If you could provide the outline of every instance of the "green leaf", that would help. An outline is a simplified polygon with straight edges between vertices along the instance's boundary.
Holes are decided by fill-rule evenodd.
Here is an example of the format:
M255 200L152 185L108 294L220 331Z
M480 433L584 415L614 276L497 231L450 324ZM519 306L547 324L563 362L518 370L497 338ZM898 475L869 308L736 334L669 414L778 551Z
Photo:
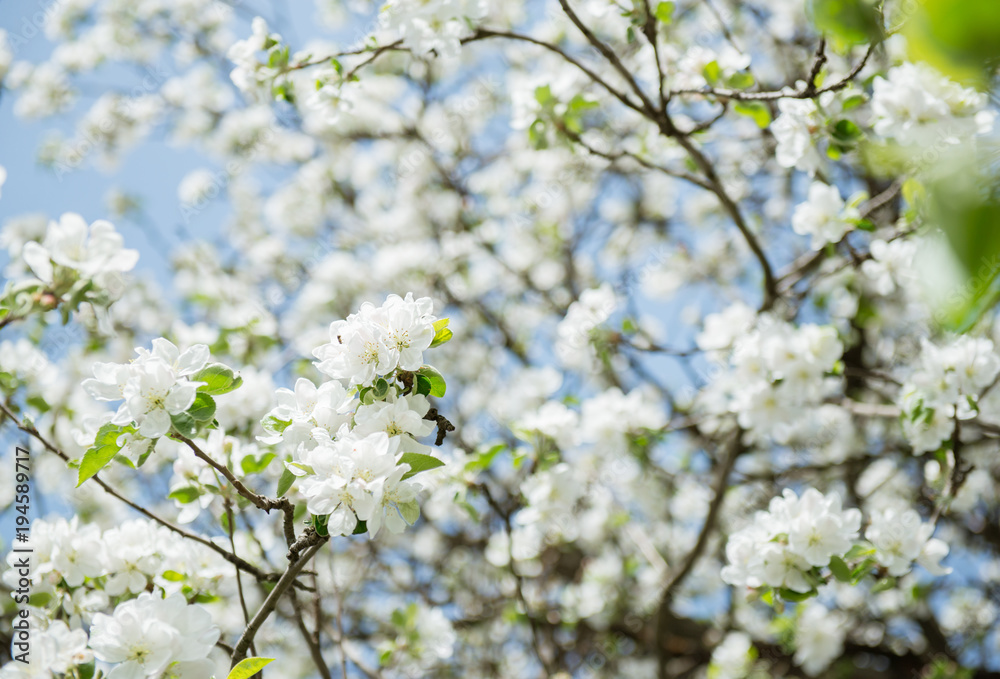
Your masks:
M506 444L501 443L495 445L488 450L479 454L473 459L467 462L465 466L465 471L476 472L484 471L491 465L495 457L507 448Z
M388 392L389 384L384 378L378 378L373 385L372 392L375 398L380 400L384 398Z
M772 120L770 110L767 105L760 101L741 101L734 104L734 110L739 114L752 118L761 129L768 127Z
M240 465L243 472L247 475L258 473L266 469L271 462L276 456L274 453L266 453L257 457L251 456L247 456L242 459Z
M276 436L282 434L287 427L291 425L291 420L281 420L273 416L267 416L261 422L262 428L269 434Z
M851 571L849 567L841 557L837 556L832 556L829 566L832 573L837 579L843 582L851 582Z
M555 102L555 99L552 94L551 87L547 85L536 87L534 94L536 100L539 105L543 107Z
M96 660L91 660L90 662L83 665L77 665L77 674L80 679L93 679L96 672Z
M670 1L658 2L654 13L657 20L666 25L672 24L673 19L673 15L675 8L675 2Z
M405 480L419 473L432 469L444 466L444 462L432 456L419 453L409 452L402 455L399 464L410 464L410 470L403 475L402 479Z
M871 593L876 594L894 588L896 584L896 578L889 576L890 577L885 577L879 580L872 586Z
M868 573L871 568L876 565L876 561L872 558L867 558L860 564L851 571L851 580L853 584L859 583Z
M956 80L987 88L1000 59L1000 13L995 0L922 0L915 4L915 11L908 14L903 30L911 60L927 62Z
M185 580L186 576L176 571L171 570L167 570L162 573L162 577L166 580L173 582L180 582Z
M937 162L935 179L927 182L927 222L939 226L944 233L948 247L940 240L925 246L920 254L931 261L925 276L925 293L932 305L935 320L946 329L957 332L967 332L996 304L1000 287L998 280L1000 271L1000 201L1000 174L989 151L977 154L973 148L962 147Z
M123 433L134 433L135 429L130 425L123 427L109 423L100 428L95 438L95 444L85 454L80 463L77 487L95 475L109 463L121 449L118 440Z
M787 588L781 588L777 591L783 600L791 602L800 602L805 601L814 596L818 593L814 590L804 593L800 593Z
M197 391L212 395L220 395L233 391L242 384L242 378L235 374L233 370L221 363L213 363L207 365L197 373L189 378L194 382L204 382Z
M277 497L283 497L291 487L296 477L293 473L286 468L283 471L278 481L277 488Z
M858 95L853 95L844 99L841 106L843 111L849 111L865 103L866 99L865 95L857 94Z
M359 520L352 534L354 535L358 535L366 533L368 531L366 521Z
M258 658L246 658L236 665L230 672L226 679L248 679L259 672L266 666L274 660L273 658Z
M314 515L312 518L312 524L318 535L325 537L329 535L328 529L327 528L328 516L324 515Z
M202 491L195 487L183 487L169 493L168 498L176 500L182 504L188 504L198 499L202 495Z
M738 72L729 77L727 81L728 88L737 89L745 89L751 87L755 81L753 75L747 72Z
M715 85L719 80L721 73L721 68L717 60L713 60L706 65L703 70L703 75L708 83L711 85Z
M214 399L208 394L203 392L199 392L196 397L192 405L186 412L197 422L205 422L213 420L216 410L216 404Z
M865 542L861 542L854 545L847 553L844 558L847 562L858 558L872 556L875 552L875 548L869 543Z
M40 608L47 606L52 599L52 594L48 592L36 592L29 595L28 604L33 607Z
M443 397L446 392L446 383L442 374L436 369L429 365L425 365L416 372L419 382L421 377L429 383L429 387L427 395L438 397ZM418 393L421 393L418 387Z
M314 469L309 465L304 463L296 462L289 462L288 465L293 466L301 470L307 474L311 475L315 473Z
M841 119L836 122L832 130L832 136L837 140L843 143L849 144L854 142L861 138L863 134L861 130L854 122L847 119Z
M819 30L835 37L845 45L878 42L883 38L882 18L876 5L876 0L811 0L809 4L809 13L814 23Z
M175 415L171 415L171 421L176 431L187 438L191 438L196 436L198 432L198 422L190 415L186 411Z
M435 331L435 335L430 345L430 349L436 347L450 340L453 336L452 330L448 329L449 319L447 318L437 320L433 325Z

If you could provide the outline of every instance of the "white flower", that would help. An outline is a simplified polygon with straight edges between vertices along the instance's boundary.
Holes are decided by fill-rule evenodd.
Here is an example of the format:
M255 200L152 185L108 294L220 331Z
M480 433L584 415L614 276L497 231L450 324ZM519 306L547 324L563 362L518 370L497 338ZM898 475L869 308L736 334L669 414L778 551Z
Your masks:
M873 83L872 110L875 116L874 129L876 133L904 144L930 144L940 139L947 143L956 144L977 134L988 134L992 129L996 113L987 109L988 98L974 89L962 87L927 65L905 62L888 71L887 77L876 77Z
M379 308L371 312L372 321L385 327L386 335L386 342L398 355L398 366L401 370L414 371L420 368L423 364L422 352L429 347L435 336L432 299L426 297L414 300L412 293L408 293L405 299L393 294L389 295L385 303Z
M570 305L564 318L557 327L556 353L562 363L568 367L584 369L590 366L595 356L591 343L593 331L606 321L619 305L618 297L609 283L605 283L599 287L584 291L577 300Z
M209 348L203 344L195 344L182 352L171 342L163 338L157 338L152 341L152 351L141 348L135 349L141 361L151 358L162 360L173 372L178 377L190 376L204 368L208 361L210 353Z
M881 295L888 295L898 288L905 288L916 279L913 269L913 262L917 249L916 244L909 240L899 239L888 242L876 238L870 245L871 258L862 263L861 271L869 280L874 291Z
M329 515L327 528L331 534L349 535L353 532L359 520L368 521L372 516L384 490L384 484L397 470L396 457L399 441L397 437L390 438L385 432L376 432L362 438L348 436L345 431L344 437L311 450L300 450L299 464L311 469L311 474L294 463L288 467L292 472L302 476L297 486L307 501L307 507L312 514L318 516ZM379 516L374 531L378 530Z
M125 399L112 419L113 424L121 426L134 422L139 425L138 436L130 434L120 437L118 443L127 448L126 453L134 462L149 449L149 442L142 439L156 439L166 434L171 426L171 417L187 410L195 400L199 384L184 377L198 372L205 366L209 357L209 348L204 345L195 345L182 352L170 342L161 337L152 342L153 349L137 348L138 357L129 364L97 363L93 369L94 377L83 382L84 389L98 400L112 401Z
M414 300L411 292L404 300L392 294L383 305L377 308L369 303L362 304L360 311L344 320L335 321L330 327L331 342L318 347L313 353L319 360L316 367L331 378L348 380L350 385L370 386L377 376L387 375L398 367L404 370L416 370L422 363L422 351L428 348L434 337L433 323L436 319L430 313L432 302L428 297Z
M75 515L69 523L63 521L54 525L53 543L54 547L51 560L52 565L70 587L80 587L86 578L95 578L106 573L105 550L99 528L92 524L79 526L79 518Z
M402 533L408 524L413 524L419 516L419 508L415 502L419 486L401 479L410 469L409 465L403 464L395 467L389 475L377 479L368 486L377 504L367 522L368 531L372 538L376 536L383 522L392 533Z
M273 435L259 438L261 442L268 444L283 442L293 446L306 442L311 446L318 444L313 432L318 428L325 430L327 438L332 438L341 427L349 422L356 401L339 381L328 381L318 387L306 378L298 378L293 389L279 388L275 394L278 405L265 415L264 426Z
M124 390L125 402L111 422L122 425L135 421L139 426L139 434L150 439L162 437L168 432L171 426L171 415L177 415L188 409L193 403L197 393L197 384L183 378L178 378L168 365L159 360L148 360L135 368Z
M44 282L50 284L54 283L60 267L77 272L80 277L97 279L106 288L107 276L131 271L138 259L138 251L123 248L123 239L108 221L98 220L89 226L79 214L64 213L58 222L51 221L44 240L41 244L34 241L25 244L22 251L22 257L37 277Z
M814 587L804 575L814 567L827 566L833 555L842 555L849 551L860 530L861 514L857 509L842 510L840 497L835 493L824 495L809 487L800 498L790 489L783 490L783 495L772 499L766 512L757 512L752 524L733 534L726 545L727 565L722 572L722 579L730 584L754 587L764 584L774 587L785 587L798 592L808 592Z
M851 220L859 218L861 214L854 208L845 208L845 204L837 188L817 181L812 183L809 190L807 201L797 206L792 217L792 228L798 235L811 235L811 247L815 250L823 248L826 244L839 242L847 232L853 229L854 225Z
M779 115L770 128L777 142L776 158L779 165L789 168L794 167L814 174L822 161L813 138L822 124L815 102L809 99L794 99L784 98L778 100Z
M795 630L795 638L796 652L794 656L794 662L804 669L806 674L813 676L817 675L829 666L831 662L842 654L844 639L846 635L846 620L842 613L829 611L820 604L810 603L798 618Z
M752 647L751 639L746 633L734 631L727 634L721 643L713 649L708 677L715 679L744 679L751 669L754 657L751 653Z
M915 560L932 574L940 576L950 573L951 569L940 566L940 560L948 554L948 547L943 541L929 537L934 533L934 524L923 523L915 510L899 511L893 508L874 512L871 523L864 536L875 546L877 562L886 567L890 575L897 577L909 572Z
M424 452L428 447L415 445L413 439L429 435L434 429L434 423L423 418L431 406L423 395L396 396L394 401L379 401L367 406L360 406L355 414L355 422L354 435L363 436L376 432L384 432L392 437L400 436L401 451L406 452Z
M835 494L824 496L811 487L803 495L798 504L798 513L792 520L789 532L789 544L792 550L801 555L813 566L826 566L833 555L842 555L849 551L853 541L858 537L861 521L861 512L857 509L841 510L841 500L839 495Z
M89 663L93 658L93 654L87 647L87 633L81 629L70 629L64 621L57 620L49 623L45 629L39 629L33 624L30 633L30 664L24 664L14 661L0 669L0 679L20 679L41 678L50 679L55 672L61 676L70 672L77 666Z
M184 597L179 593L163 599L149 593L142 593L138 598L121 603L111 616L102 614L95 616L91 631L90 645L99 660L118 665L108 674L108 679L140 679L144 677L159 676L174 662L197 662L205 659L220 636L220 631L213 623L210 615L201 605L188 605Z
M397 32L402 37L404 46L412 50L417 55L427 55L433 51L440 57L454 57L458 55L461 47L460 39L469 34L469 30L464 21L466 17L472 19L479 18L485 13L486 3L482 0L391 0L386 5L386 20L389 28Z
M156 555L157 549L154 540L158 533L152 532L147 521L133 520L105 532L104 539L107 546L109 576L104 588L107 593L113 596L118 596L126 592L137 594L145 591L149 578L156 574L156 569L160 562Z

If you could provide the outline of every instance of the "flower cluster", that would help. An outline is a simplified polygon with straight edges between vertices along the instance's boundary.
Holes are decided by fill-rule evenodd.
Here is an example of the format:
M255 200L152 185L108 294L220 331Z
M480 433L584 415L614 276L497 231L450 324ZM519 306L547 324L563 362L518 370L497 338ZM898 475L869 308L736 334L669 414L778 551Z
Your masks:
M177 593L165 598L153 593L142 593L135 599L120 603L112 615L100 613L95 616L91 628L90 645L98 659L116 665L107 679L137 679L143 677L169 677L173 679L201 679L212 674L215 665L206 658L220 636L220 630L212 621L211 615L200 605L189 605L182 594Z
M93 659L93 652L87 646L88 640L87 633L81 629L71 629L63 620L51 621L45 629L33 628L30 632L30 664L25 665L17 661L12 662L0 668L0 679L31 679L35 677L51 677L53 673L70 676L77 667L88 665Z
M31 534L32 566L30 578L32 598L28 608L35 633L32 639L32 657L37 663L31 666L74 677L77 668L96 659L117 665L107 677L205 679L215 668L205 659L220 634L207 611L197 605L188 606L185 594L195 598L201 593L218 592L232 571L214 552L181 537L153 521L133 520L103 531L93 524L81 525L77 518L33 521ZM18 672L16 662L0 671L3 679L52 675ZM24 586L15 567L3 573L4 583L12 589ZM7 556L8 566L16 561L14 552Z
M439 321L432 315L432 299L390 295L381 307L363 303L359 312L330 325L331 342L315 349L318 370L335 379L319 385L301 377L292 389L279 389L276 395L278 403L262 420L267 435L260 438L263 443L280 446L292 455L286 470L298 478L297 487L322 529L338 536L367 531L375 537L384 523L393 532L401 532L420 515L416 500L420 486L407 480L416 473L443 464L426 453L431 449L415 440L431 433L435 424L425 418L430 408L427 395L444 395L444 381L435 369L423 364L423 351L450 338L447 321Z
M832 557L848 554L859 534L862 513L856 509L842 509L840 496L835 493L824 495L811 487L800 497L787 488L781 496L772 499L767 511L758 512L751 524L731 536L726 546L728 564L722 571L723 580L731 584L754 588L765 586L800 593L811 592L821 583L819 569L828 566Z
M767 511L758 512L751 523L732 535L726 545L727 564L722 571L722 579L729 584L753 588L770 587L780 591L785 597L797 600L804 594L815 594L818 587L833 578L857 585L876 565L884 568L888 575L896 577L909 573L915 560L933 575L943 575L951 571L938 563L949 553L944 541L930 538L935 526L922 522L915 511L900 512L890 509L875 512L865 534L868 542L858 541L862 517L859 509L842 509L840 496L834 492L824 495L810 487L799 497L790 488L771 500Z
M954 433L956 420L971 419L977 415L979 399L1000 373L1000 359L990 339L963 336L945 346L939 347L925 340L922 345L920 364L900 391L900 406L903 412L903 430L915 454L935 450Z
M416 301L410 292L405 299L391 294L382 306L376 307L369 303L362 304L358 313L350 315L346 320L335 321L330 328L331 342L320 346L314 352L319 370L335 380L346 380L349 386L371 386L376 378L389 375L398 369L404 371L417 371L423 364L422 352L430 347L435 337L435 318L432 314L432 299L424 297Z
M229 73L233 83L244 93L252 97L257 97L262 89L270 96L267 86L278 72L272 67L261 63L258 58L258 53L275 51L276 55L280 49L281 35L271 33L265 20L258 16L253 19L251 26L252 32L251 36L232 45L227 52L228 59L234 63L236 67Z
M96 399L106 401L123 401L110 422L115 425L122 426L134 423L138 425L137 434L144 439L156 439L163 436L170 430L173 418L187 411L195 401L199 387L206 383L190 379L208 365L209 349L204 345L195 345L182 352L168 340L159 338L152 341L152 351L137 347L138 358L127 364L99 363L93 367L94 378L84 380L83 387ZM148 447L149 441L127 445L128 456L135 461Z
M907 62L890 69L885 77L876 77L873 84L872 110L875 116L874 129L876 133L904 144L935 144L940 139L955 144L977 134L987 134L992 130L996 112L987 109L988 97L970 88L965 88L926 65Z
M824 398L839 389L840 379L833 374L843 352L843 345L833 327L805 324L798 327L768 316L761 316L755 328L736 335L738 329L713 320L713 315L706 319L706 330L715 329L721 336L721 340L710 333L699 334L698 341L702 348L716 350L724 341L732 341L730 361L731 369L721 371L700 396L700 407L709 412L735 412L739 424L755 438L771 438L783 444L794 439L798 430L807 428L821 413Z
M22 242L16 237L7 241L11 258L19 258L34 277L16 282L12 279L0 297L0 307L15 315L23 315L33 308L50 309L62 304L65 318L72 311L76 311L81 302L88 302L97 307L105 307L121 296L125 289L122 276L134 267L138 259L138 251L123 248L123 239L111 223L100 219L89 225L79 214L65 213L58 220L50 222L41 241L28 237Z
M940 566L940 561L948 554L949 548L944 541L931 537L934 531L934 525L922 522L916 511L912 510L901 511L893 507L873 512L870 524L865 532L865 537L875 547L875 559L887 569L889 575L898 577L909 572L914 562L918 563L933 575L940 576L950 573L951 569Z
M855 206L857 201L852 201L850 205L846 205L837 187L820 182L813 182L809 189L807 201L797 206L792 217L792 228L798 234L811 236L811 246L815 251L830 243L838 243L847 232L853 229L860 218L860 214Z
M390 0L384 7L387 27L402 38L404 46L420 56L433 52L442 57L455 57L460 53L461 39L469 34L468 20L480 19L486 14L487 3L483 0Z
M619 305L619 300L611 285L607 283L598 288L584 291L577 300L570 305L565 316L560 322L557 328L557 339L555 350L561 362L568 367L579 369L588 369L595 363L596 355L594 347L595 331L606 322Z

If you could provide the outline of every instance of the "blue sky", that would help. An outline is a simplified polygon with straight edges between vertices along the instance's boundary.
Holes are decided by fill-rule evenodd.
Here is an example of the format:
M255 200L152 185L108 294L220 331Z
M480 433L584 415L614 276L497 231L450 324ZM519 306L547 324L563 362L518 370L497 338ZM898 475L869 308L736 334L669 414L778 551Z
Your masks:
M56 129L69 138L75 122L110 85L126 93L146 76L141 70L110 65L78 79L82 96L76 106L64 115L30 122L14 116L15 92L0 93L0 162L9 172L0 200L0 223L13 216L38 212L55 219L64 212L79 212L89 221L110 217L106 199L110 191L117 189L141 198L144 216L142 225L127 220L112 219L129 247L140 250L140 261L137 270L166 283L169 258L163 247L172 248L186 239L186 227L202 236L217 233L227 211L221 203L209 207L187 226L183 220L176 191L180 181L188 172L201 167L216 169L215 163L194 150L172 146L159 129L151 138L124 156L119 166L110 170L98 170L88 161L72 172L60 173L37 164L38 150L45 137ZM47 58L54 46L36 26L43 10L56 0L3 0L0 4L0 27L11 36L21 36L14 59L38 62ZM238 18L245 26L235 28L249 34L249 20L259 13L296 44L319 33L312 3L287 3L296 10L276 12L271 3L239 3ZM161 72L173 76L178 72L168 60L163 63ZM6 261L6 253L0 253L0 262Z

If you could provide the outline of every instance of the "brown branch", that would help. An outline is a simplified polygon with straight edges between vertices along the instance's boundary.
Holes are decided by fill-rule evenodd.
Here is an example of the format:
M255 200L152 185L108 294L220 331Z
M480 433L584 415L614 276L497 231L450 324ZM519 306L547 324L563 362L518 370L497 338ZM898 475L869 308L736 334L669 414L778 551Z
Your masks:
M296 578L304 567L315 555L329 538L321 537L316 544L311 545L300 558L291 562L263 603L253 618L244 630L235 647L231 659L231 666L234 666L244 659L248 650L260 628L275 609L281 597L295 582Z
M279 575L274 573L266 573L238 556L222 548L213 542L199 535L187 531L158 516L141 506L131 501L101 479L97 473L88 481L93 481L107 493L130 507L141 514L181 536L210 548L227 561L262 582L273 582L279 579ZM20 419L11 411L6 403L0 401L0 411L15 424L17 428L35 438L50 452L58 456L65 462L71 462L69 456L49 442L35 427L24 425ZM301 589L308 589L305 585L295 584Z
M729 477L739 456L745 449L742 442L742 430L738 429L733 434L725 453L725 457L717 467L715 479L712 488L714 494L702 527L695 544L685 557L680 566L669 577L659 604L656 633L659 671L661 677L665 677L667 660L665 638L671 615L670 606L676 589L690 573L703 554L716 527L717 521L724 499Z

